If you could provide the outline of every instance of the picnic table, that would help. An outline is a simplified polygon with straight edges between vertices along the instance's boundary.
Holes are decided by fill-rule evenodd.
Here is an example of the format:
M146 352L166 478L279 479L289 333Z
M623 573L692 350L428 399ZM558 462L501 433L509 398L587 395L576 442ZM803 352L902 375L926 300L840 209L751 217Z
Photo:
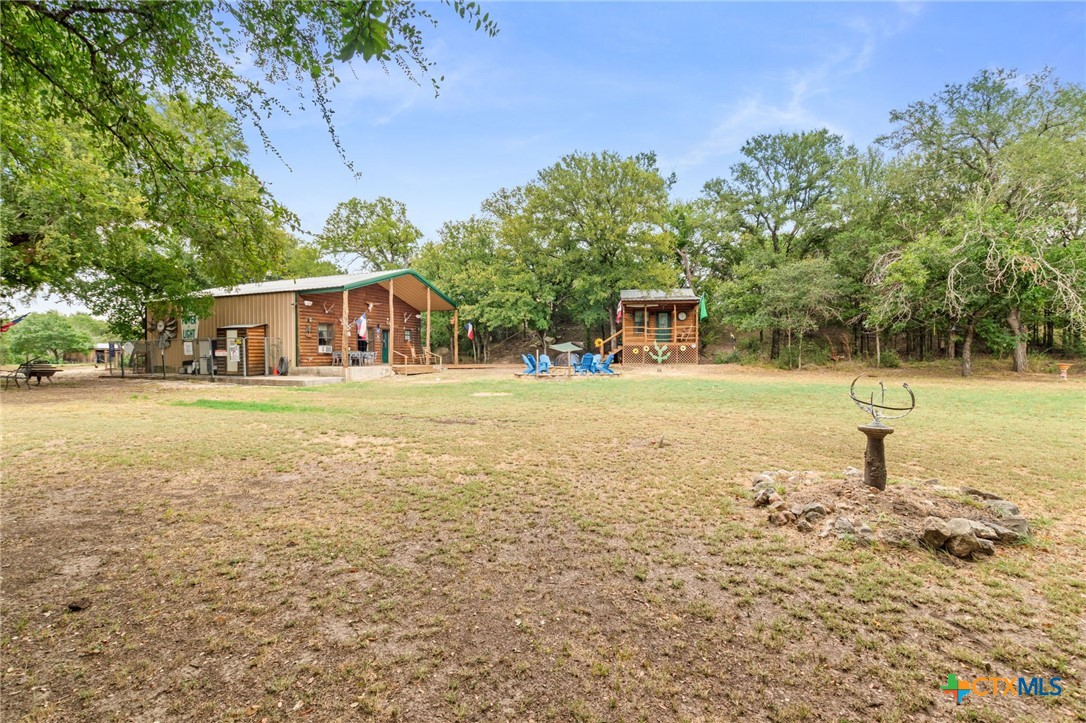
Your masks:
M63 369L41 360L35 359L20 364L16 369L3 371L3 389L7 388L11 382L15 382L17 389L23 380L29 389L31 378L36 379L39 387L43 378L47 379L52 383L52 377Z
M40 386L42 378L46 378L53 384L52 377L57 373L64 370L46 362L33 362L28 365L26 374L28 384L30 378L36 378L38 387Z

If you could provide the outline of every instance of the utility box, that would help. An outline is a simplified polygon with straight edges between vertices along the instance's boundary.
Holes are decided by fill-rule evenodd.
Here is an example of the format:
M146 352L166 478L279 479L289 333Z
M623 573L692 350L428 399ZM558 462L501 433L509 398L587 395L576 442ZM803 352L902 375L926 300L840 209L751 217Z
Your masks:
M250 324L246 325L232 325L218 328L216 348L214 357L216 374L238 376L266 376L269 372L265 353L266 333L267 324Z

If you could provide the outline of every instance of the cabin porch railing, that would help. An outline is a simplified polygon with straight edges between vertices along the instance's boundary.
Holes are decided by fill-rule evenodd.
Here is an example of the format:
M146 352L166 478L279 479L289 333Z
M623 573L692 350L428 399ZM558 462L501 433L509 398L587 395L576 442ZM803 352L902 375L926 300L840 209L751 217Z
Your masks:
M665 343L694 343L697 338L697 327L671 327L666 335L661 334L662 330L641 326L637 326L630 330L623 338L624 344L650 344L654 342Z

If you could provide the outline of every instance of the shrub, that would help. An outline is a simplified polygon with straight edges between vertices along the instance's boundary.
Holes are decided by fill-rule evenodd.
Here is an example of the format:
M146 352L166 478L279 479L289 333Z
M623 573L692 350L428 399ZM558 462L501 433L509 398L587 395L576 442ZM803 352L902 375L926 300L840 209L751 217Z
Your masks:
M889 348L881 351L881 368L899 368L901 365L901 361L897 352L893 349Z

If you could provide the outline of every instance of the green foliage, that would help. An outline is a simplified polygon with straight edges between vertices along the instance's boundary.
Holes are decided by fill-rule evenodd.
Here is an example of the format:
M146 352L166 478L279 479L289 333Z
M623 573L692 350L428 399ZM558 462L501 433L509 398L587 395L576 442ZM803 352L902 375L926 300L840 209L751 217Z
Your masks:
M1013 349L1015 345L1015 337L1001 320L989 318L983 318L976 325L976 334L990 351L1001 358L1006 357Z
M284 244L281 265L275 272L268 275L267 279L284 278L302 278L337 275L342 274L343 270L333 262L323 258L320 248L300 241L294 237L284 233Z
M282 0L276 2L209 0L152 3L139 0L120 0L106 4L0 2L0 28L3 38L0 84L12 98L39 99L44 117L66 120L87 130L106 151L106 161L153 169L165 185L185 187L207 168L231 162L225 155L210 164L188 157L188 140L163 130L148 103L154 93L171 97L191 92L204 104L220 106L256 126L267 146L271 146L262 122L292 105L313 103L325 119L335 144L347 161L331 121L330 92L338 81L339 62L361 55L364 60L395 64L415 83L417 73L430 74L433 64L425 53L423 27L436 21L427 9L410 0L346 0L334 3ZM475 2L454 1L448 4L463 18L492 37L499 29Z
M270 264L275 264L281 248L274 229L289 215L269 197L244 163L246 149L236 122L222 111L184 98L168 102L150 112L160 127L188 139L187 160L208 165L183 186L171 185L152 169L110 163L109 152L91 132L62 119L44 117L44 108L15 100L5 93L0 99L5 125L18 118L18 133L5 133L0 158L4 180L2 187L0 258L4 271L0 295L7 297L48 287L56 295L83 302L94 314L108 317L118 328L137 325L146 299L169 298L180 308L194 308L193 292L211 285L230 284L263 277Z
M425 245L412 263L413 267L458 301L461 322L471 321L475 325L477 336L485 351L493 330L501 328L517 328L522 326L530 310L526 297L517 292L518 277L507 274L509 263L508 249L499 248L496 225L490 220L473 217L466 221L445 223L440 230L438 242ZM449 343L449 323L437 323L432 334L433 346Z
M320 250L325 253L356 258L362 261L364 271L378 271L399 269L407 267L410 259L416 252L416 246L423 233L408 219L406 206L401 202L382 196L373 201L365 201L355 198L339 203L330 215L319 238Z
M984 329L997 347L1001 345L989 321L1005 318L1014 337L1015 369L1024 372L1026 357L1024 318L1043 310L1063 317L1068 325L1080 329L1086 325L1086 260L1080 214L1086 195L1086 93L1080 86L1064 86L1046 73L1019 77L1014 71L984 70L965 84L952 84L929 101L920 101L890 115L897 128L882 141L902 153L902 177L914 182L900 205L906 218L921 219L919 235L901 237L900 244L876 262L871 284L883 299L870 320L876 326L903 319L905 309L919 309L927 315L941 313Z
M91 336L79 327L87 325L83 319L76 323L54 311L31 314L4 334L9 356L22 360L52 355L54 362L59 363L63 354L70 352L83 352L92 347Z
M673 264L671 237L659 229L668 207L667 182L659 173L653 153L626 157L610 152L586 154L576 153L563 157L558 163L539 172L535 180L524 187L516 206L499 208L503 237L546 282L538 297L547 305L547 329L561 307L584 326L612 324L620 290L626 288L673 288L678 280Z
M880 368L899 368L901 365L901 360L897 352L893 349L883 349L880 354L879 361Z
M343 160L350 166L331 121L330 92L338 81L339 63L360 55L366 61L395 64L414 82L434 66L424 51L422 27L437 20L412 0L346 0L330 4L304 0L155 2L120 0L110 3L0 2L0 120L3 124L0 262L4 269L2 297L49 288L62 297L83 302L97 314L109 315L114 328L132 328L147 298L169 299L178 309L196 309L191 291L211 285L229 285L277 274L282 248L276 230L296 219L278 205L249 168L237 118L256 126L267 149L274 150L262 124L298 102L316 105ZM497 34L497 27L475 2L447 2L459 16L487 34Z

